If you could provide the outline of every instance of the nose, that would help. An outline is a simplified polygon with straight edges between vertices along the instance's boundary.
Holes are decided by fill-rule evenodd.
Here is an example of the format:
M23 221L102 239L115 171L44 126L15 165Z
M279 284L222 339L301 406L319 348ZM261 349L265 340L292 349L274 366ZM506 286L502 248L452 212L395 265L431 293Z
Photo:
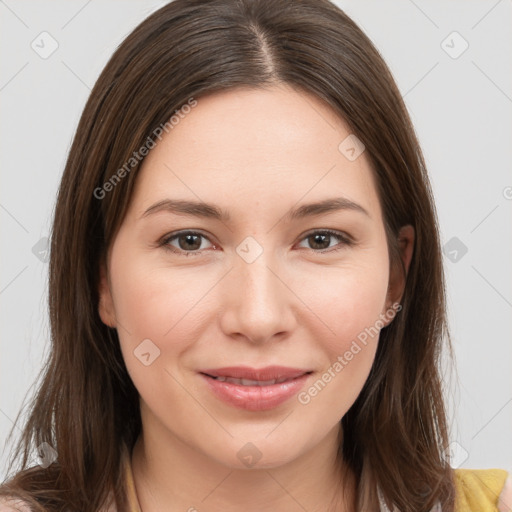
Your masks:
M225 278L229 281L224 285L223 305L220 322L224 333L229 336L234 337L244 338L255 344L262 344L278 338L282 339L292 332L296 323L295 313L300 302L288 286L286 273L269 251L264 250L252 263L240 256L235 256L233 268Z

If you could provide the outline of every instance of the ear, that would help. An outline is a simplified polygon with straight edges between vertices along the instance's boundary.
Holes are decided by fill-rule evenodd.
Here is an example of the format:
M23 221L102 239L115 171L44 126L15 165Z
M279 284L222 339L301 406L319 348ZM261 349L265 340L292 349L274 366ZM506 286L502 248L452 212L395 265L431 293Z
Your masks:
M392 309L394 304L399 304L402 298L405 288L406 279L412 258L415 238L415 234L413 226L409 225L405 225L400 230L398 236L398 247L402 266L399 262L390 265L390 272L387 296L386 299L385 310L381 313L385 314ZM393 319L395 315L387 315L392 317L385 321L385 325L389 325Z
M98 311L101 319L104 324L112 328L117 326L113 300L108 279L106 267L103 261L100 265L99 296L99 300Z

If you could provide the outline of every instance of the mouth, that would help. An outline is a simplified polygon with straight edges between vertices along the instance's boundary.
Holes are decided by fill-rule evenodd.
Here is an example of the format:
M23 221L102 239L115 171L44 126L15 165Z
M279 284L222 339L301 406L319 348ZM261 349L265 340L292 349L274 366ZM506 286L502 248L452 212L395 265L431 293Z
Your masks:
M253 368L246 366L237 366L235 367L226 367L214 369L208 369L200 370L201 373L216 379L234 379L241 382L235 382L244 385L258 385L257 383L264 385L279 383L299 377L307 373L312 373L312 370L295 368L280 366L269 366L259 369Z
M220 382L227 382L233 384L245 386L268 386L278 384L292 380L294 380L290 378L286 378L274 379L263 381L247 379L239 379L230 377L218 376L214 376L207 374L202 374L216 380Z
M230 367L220 369L199 371L199 373L215 396L230 405L250 411L260 411L272 409L283 403L300 391L313 372L312 370L305 370L281 367L267 367L259 370L246 367Z

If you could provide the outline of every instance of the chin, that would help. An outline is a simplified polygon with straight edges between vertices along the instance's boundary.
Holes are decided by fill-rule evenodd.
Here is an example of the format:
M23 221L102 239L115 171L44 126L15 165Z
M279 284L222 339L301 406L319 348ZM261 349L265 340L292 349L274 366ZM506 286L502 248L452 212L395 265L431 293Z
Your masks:
M284 444L277 439L275 440L266 439L267 433L262 433L259 438L251 437L246 437L242 442L239 438L232 440L233 442L226 446L224 451L213 456L222 464L232 469L270 469L277 468L291 462L302 454L298 449L297 438L290 438L290 444Z

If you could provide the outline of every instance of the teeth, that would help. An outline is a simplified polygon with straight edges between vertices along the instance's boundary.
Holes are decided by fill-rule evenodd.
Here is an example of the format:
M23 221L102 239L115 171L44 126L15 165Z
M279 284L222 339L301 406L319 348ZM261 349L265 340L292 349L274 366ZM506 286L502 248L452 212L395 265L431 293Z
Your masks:
M278 381L274 379L273 380L265 381L261 381L256 385L264 386L269 385L273 385L277 383L278 383Z
M247 379L241 379L226 377L214 377L217 381L232 383L237 385L250 386L264 386L273 385L277 383L281 383L289 379L286 378L276 379L265 381L259 381Z
M239 383L237 382L232 382L235 381L239 381L242 385L247 386L256 386L260 384L258 381L246 379L231 379L232 383Z

